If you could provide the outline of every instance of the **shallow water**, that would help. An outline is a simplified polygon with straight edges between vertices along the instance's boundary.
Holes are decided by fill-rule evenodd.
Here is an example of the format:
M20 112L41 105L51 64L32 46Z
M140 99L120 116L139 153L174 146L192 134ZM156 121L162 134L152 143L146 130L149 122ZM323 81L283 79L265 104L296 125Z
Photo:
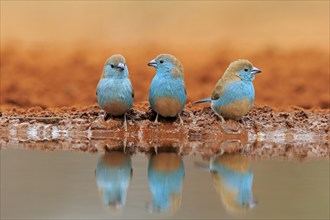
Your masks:
M329 159L305 159L301 161L275 158L269 159L255 159L238 155L216 155L203 158L199 155L184 156L182 157L168 149L164 152L160 151L146 155L140 153L132 155L125 154L120 151L107 152L103 154L60 151L38 151L7 148L1 150L1 218L7 219L12 218L19 219L30 218L34 219L57 218L83 218L87 219L130 218L150 219L161 218L211 219L246 218L254 219L279 218L305 218L309 219L324 218L329 219Z

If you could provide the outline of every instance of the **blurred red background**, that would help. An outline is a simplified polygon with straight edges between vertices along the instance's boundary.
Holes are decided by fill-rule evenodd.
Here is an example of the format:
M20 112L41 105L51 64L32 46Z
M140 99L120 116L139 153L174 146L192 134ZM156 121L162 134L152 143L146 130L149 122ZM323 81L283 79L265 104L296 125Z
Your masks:
M113 54L119 53L125 56L134 88L136 102L147 101L149 86L156 70L147 66L146 63L161 53L172 53L184 64L186 85L189 102L210 96L215 84L231 61L241 58L247 59L264 72L256 77L254 82L256 90L256 104L286 107L295 105L307 108L330 108L329 85L330 81L329 68L329 1L251 2L135 2L95 2L77 1L67 2L61 1L43 2L1 1L1 108L38 106L45 107L54 107L78 105L87 105L96 103L95 91L105 60Z

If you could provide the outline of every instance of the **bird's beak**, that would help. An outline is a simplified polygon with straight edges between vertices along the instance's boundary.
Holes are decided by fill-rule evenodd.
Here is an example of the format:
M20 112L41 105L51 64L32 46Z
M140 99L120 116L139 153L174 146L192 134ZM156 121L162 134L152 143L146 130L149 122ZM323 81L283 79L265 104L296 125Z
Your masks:
M118 70L123 71L125 68L125 64L124 63L120 63L117 65L117 69L120 69Z
M152 60L146 65L151 66L152 66L156 68L157 66L157 62L154 60Z
M254 74L260 73L263 72L259 69L255 67L253 67L251 73Z

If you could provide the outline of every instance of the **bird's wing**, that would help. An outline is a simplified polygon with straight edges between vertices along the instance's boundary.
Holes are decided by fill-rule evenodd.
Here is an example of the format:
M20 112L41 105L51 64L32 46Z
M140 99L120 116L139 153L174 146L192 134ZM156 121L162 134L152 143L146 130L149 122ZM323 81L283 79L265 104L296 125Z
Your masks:
M220 98L222 96L227 85L234 82L242 80L235 74L226 74L226 71L225 74L220 78L215 87L211 97L212 100L216 100Z
M221 78L217 83L212 94L211 99L213 100L217 100L222 94L224 86L224 80Z

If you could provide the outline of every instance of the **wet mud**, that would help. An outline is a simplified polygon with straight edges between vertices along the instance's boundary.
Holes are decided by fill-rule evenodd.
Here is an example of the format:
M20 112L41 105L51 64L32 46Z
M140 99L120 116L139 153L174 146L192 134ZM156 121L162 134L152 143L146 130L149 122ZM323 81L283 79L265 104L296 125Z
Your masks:
M154 122L156 115L149 107L148 102L143 102L136 105L127 115L127 131L123 125L123 117L111 118L108 122L104 121L104 112L96 105L81 107L46 108L36 107L26 109L16 108L1 112L0 123L1 148L13 147L42 150L63 150L89 152L96 152L119 147L123 147L132 153L155 151L162 148L173 147L182 155L195 154L201 154L206 157L219 153L238 153L252 156L309 157L329 157L329 130L330 126L329 121L330 117L329 110L310 110L294 107L284 111L266 106L256 106L240 121L228 120L222 124L210 107L197 106L189 103L181 114L184 123L181 125L178 117L171 119L159 117L159 123Z

